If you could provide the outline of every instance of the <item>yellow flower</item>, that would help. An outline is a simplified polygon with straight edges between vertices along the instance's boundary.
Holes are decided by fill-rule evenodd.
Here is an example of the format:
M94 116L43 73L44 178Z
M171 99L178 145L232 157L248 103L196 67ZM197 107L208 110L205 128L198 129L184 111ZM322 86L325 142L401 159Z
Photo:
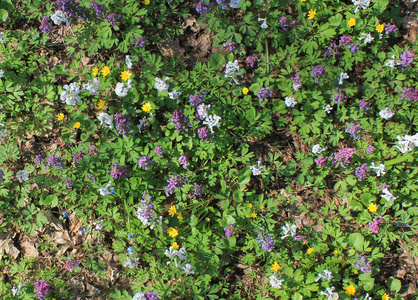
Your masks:
M255 218L253 219L257 218L257 214L256 213L252 213L252 218Z
M311 9L310 8L308 19L312 20L315 16L317 12L316 13L316 8L315 10Z
M353 285L349 285L351 286L346 287L346 289L345 293L352 296L355 295L356 291Z
M105 77L110 73L110 68L108 66L104 66L101 72L102 72L102 76Z
M183 220L183 217L181 212L177 214L177 218L180 220Z
M144 0L145 5L149 5L150 4L150 0Z
M339 251L338 250L334 250L333 254L334 252L334 255L338 255L339 253Z
M368 210L371 212L376 212L378 208L378 206L376 204L372 203L370 203L368 207Z
M310 248L307 250L307 254L310 254L314 252L314 248Z
M91 70L93 70L93 76L96 76L97 75L99 71L98 67L95 67Z
M64 118L65 117L63 113L59 113L57 116L57 120L60 121L62 121Z
M249 203L247 207L251 209L253 208L253 204L250 203L250 205Z
M249 91L250 90L246 87L245 86L242 90L242 92L245 96Z
M271 269L275 272L276 272L280 269L280 265L276 262L275 261L272 265Z
M179 249L179 246L177 242L173 242L172 244L171 242L171 248L174 249Z
M259 209L260 207L260 210L263 210L265 207L265 205L260 205Z
M353 269L353 273L355 274L359 274L359 273L358 269Z
M382 33L384 29L384 24L378 24L376 27L376 31L380 33Z
M301 2L306 2L308 0L301 0Z
M128 80L128 78L129 80L132 74L129 70L125 70L127 71L122 71L121 74L121 79L124 81Z
M79 122L75 122L74 124L74 128L78 128L76 129L80 128L81 123Z
M382 295L382 300L390 300L390 296L389 295L385 293L386 294Z
M152 107L150 103L148 102L144 104L143 103L142 109L144 112L148 112L152 110Z
M176 213L177 211L175 206L173 205L169 208L168 212L169 210L169 215L173 217Z
M96 107L97 110L103 109L105 105L105 101L104 100L100 100Z
M167 232L168 233L170 237L174 238L174 237L178 236L178 230L174 228L170 227Z
M355 25L356 25L356 19L352 18L350 18L347 23L348 23L348 26L351 27Z

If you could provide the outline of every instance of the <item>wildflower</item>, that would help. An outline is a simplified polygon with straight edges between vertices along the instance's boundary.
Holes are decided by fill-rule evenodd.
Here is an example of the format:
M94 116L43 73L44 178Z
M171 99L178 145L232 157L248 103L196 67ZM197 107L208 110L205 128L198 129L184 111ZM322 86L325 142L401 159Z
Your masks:
M358 43L354 43L352 44L347 46L349 49L351 53L355 53L359 51Z
M261 175L263 170L266 167L263 165L261 165L261 161L257 161L257 165L250 166L250 168L252 171L252 175L257 176L257 175Z
M122 22L122 17L121 15L117 15L113 13L112 13L108 15L107 14L106 18L108 22L108 23L112 25L112 27L116 27L118 22L120 25Z
M319 273L318 272L318 276L315 280L315 282L317 282L322 278L328 281L332 279L333 278L332 273L333 272L326 270L328 269L324 269L322 273L323 274Z
M371 171L367 171L368 166L367 163L364 163L364 164L358 167L356 167L355 171L355 175L359 178L360 182L366 175L367 174L371 173L369 172Z
M64 13L68 13L70 17L76 18L80 18L86 21L86 17L83 13L83 10L79 7L80 3L74 1L66 0L62 0L58 1L55 1L55 4L59 10L63 11Z
M208 13L210 11L208 7L212 6L214 4L209 3L205 3L206 0L200 0L197 5L196 7L196 11L200 14Z
M146 42L146 41L145 37L141 37L136 40L132 37L131 36L131 40L136 42L134 47L137 48L138 44L141 48L145 46Z
M353 285L349 285L351 286L346 287L346 291L344 292L348 295L352 295L351 296L355 295L356 290L355 289Z
M149 156L143 156L138 159L138 166L141 168L145 168L143 169L148 170L148 166L152 164L158 164L154 162L153 162Z
M248 57L247 60L247 61L250 66L251 67L253 68L257 59L257 57L253 55L252 55Z
M201 104L197 107L196 112L196 117L197 119L202 121L206 119L209 115L209 113L210 105Z
M171 248L174 249L179 249L179 246L177 242L173 242L172 244L171 242Z
M339 251L338 250L334 250L333 254L336 255L338 255Z
M71 22L71 21L69 18L68 14L63 12L63 11L58 10L51 16L51 20L53 21L55 25L61 25L61 23L65 22L67 27L70 26Z
M115 92L119 97L123 97L127 96L127 95L129 91L132 87L132 80L130 79L128 79L126 85L125 84L120 82L118 83L117 84L115 88Z
M19 182L26 181L29 179L29 174L28 170L21 170L17 172L16 178L18 178Z
M253 208L253 204L249 203L247 207L251 209Z
M417 102L418 100L418 89L412 88L413 87L409 87L404 90L400 92L400 99L403 100L407 97L407 101L409 102L412 101ZM401 95L402 94L404 95Z
M280 238L283 239L287 238L286 237L290 236L294 237L296 234L296 230L297 228L295 224L291 225L288 224L290 223L286 223L283 227L282 225L282 230L284 231L284 235Z
M65 265L65 269L70 272L74 271L73 270L73 268L77 268L79 266L80 262L80 261L75 260L77 259L72 259L68 257L66 262Z
M228 42L223 43L223 46L224 48L228 46L229 47L229 51L232 51L236 48L231 41L226 41Z
M375 147L373 145L369 145L366 150L367 155L368 154L374 151Z
M0 69L0 79L3 77L4 73L5 73L3 69Z
M347 164L351 162L351 159L354 154L356 150L356 148L347 148L349 147L342 149L337 153L337 152L334 153L334 157L332 159L332 163L333 165L338 162L340 162L340 165L344 168L348 167L346 166L346 162Z
M73 127L77 129L80 128L81 124L80 122L75 122L73 126Z
M327 300L338 300L339 298L339 297L338 293L334 292L333 292L335 288L336 287L327 287L326 290L326 292L322 291L321 292L320 294L323 295L328 296Z
M203 102L203 95L189 95L189 103L193 105L198 105Z
M327 149L323 148L318 144L317 144L313 146L312 149L312 153L314 154L318 154L326 150Z
M362 33L361 35L363 36L359 38L359 40L363 40L364 38L364 44L366 44L371 43L374 39L369 32L367 35L366 33Z
M276 273L272 273L274 274L269 277L270 281L269 281L271 285L271 287L279 289L281 288L283 283L284 279L280 279L276 277Z
M376 27L376 31L380 33L382 33L384 29L384 24L378 24Z
M307 250L307 254L310 254L314 252L314 248L310 248Z
M231 0L229 5L230 7L235 9L239 7L241 0Z
M42 20L41 25L39 28L43 33L48 33L52 32L53 28L52 25L51 25L48 23L51 19L48 17L44 16ZM2 45L4 43L3 41Z
M405 68L411 64L414 60L414 53L408 50L404 52L400 55L401 63L400 62L401 68Z
M183 217L181 212L177 214L178 221L179 220L183 220Z
M396 200L397 198L393 196L393 194L386 188L385 188L383 189L382 190L383 195L382 193L380 196L388 201Z
M370 203L368 207L368 210L371 212L377 212L378 206L376 204L372 203Z
M62 158L56 155L51 155L47 157L47 159L49 166L55 167L59 167L56 169L59 170L62 168Z
M159 92L163 92L168 90L169 89L169 85L165 82L170 79L167 77L163 80L157 77L155 77L155 80L156 82L154 86Z
M370 4L370 0L352 0L354 6L356 6L356 8L354 12L355 13L357 13L361 7L364 11L364 9L367 9Z
M109 73L110 75L110 68L108 66L104 66L102 70L101 70L103 78L104 77L106 77Z
M261 210L263 210L265 207L265 205L260 205L259 208Z
M150 4L150 0L144 0L144 4L147 5L149 5Z
M268 27L267 23L265 18L258 18L258 22L263 21L262 25L260 27L264 29L267 29Z
M279 23L280 21L280 26L286 31L288 31L291 27L292 19L288 19L287 17L283 16L281 18L280 16Z
M343 84L343 80L346 79L347 79L350 77L346 74L348 73L342 72L341 71L339 81L339 85Z
M295 97L291 96L289 97L285 97L285 103L287 107L291 107L293 108L298 102L293 98Z
M350 134L353 138L353 140L358 139L358 136L357 138L356 134L359 130L360 129L360 125L358 124L354 124L350 123L348 124L347 125L347 129L346 127L345 132Z
M200 187L195 181L194 186L194 191L193 189L194 195L199 196L201 195L204 190L204 188Z
M103 109L105 105L105 101L104 100L100 100L96 107L97 110L99 110Z
M382 295L382 300L390 300L390 296L389 295L385 293L386 294Z
M176 213L177 211L175 206L173 204L169 209L168 211L170 216L173 217Z
M298 69L295 69L296 76L294 78L292 75L291 80L293 83L292 88L293 86L294 91L298 91L301 86L302 86L300 73Z
M320 78L321 76L326 74L325 68L320 65L318 65L313 68L311 72L311 76L315 78L314 81L320 83Z
M225 236L228 238L232 237L233 235L234 226L232 222L229 226L224 228Z
M220 127L219 121L221 120L221 117L216 115L210 115L205 119L206 120L202 123L208 126L212 134L214 133L213 128L214 127Z
M181 92L177 92L176 90L172 90L174 91L168 93L169 98L173 100L175 100L179 99L180 95L183 93Z
M263 232L264 230L263 226L262 229L261 227L262 231L259 233L257 237L259 238L257 241L257 243L261 244L263 249L268 251L270 252L273 248L275 243L270 233L267 233L265 236Z
M308 14L308 19L312 20L312 18L313 20L315 16L317 12L316 13L316 8L315 10L311 9L310 10Z
M132 73L128 70L124 71L122 71L121 74L121 78L123 81L127 81L132 75Z
M112 190L114 189L110 187L112 182L110 180L107 185L103 188L99 188L100 195L105 196L110 195Z
M144 192L142 198L140 202L141 202L137 209L136 215L139 220L144 224L142 225L150 226L151 230L152 229L156 226L161 224L162 219L162 215L158 218L154 211L154 205L151 197L148 193Z
M112 120L111 116L106 113L101 112L97 117L99 119L100 123L101 126L112 129L114 128L113 124L113 120Z
M347 23L349 27L352 27L356 25L356 19L354 18L350 18Z
M128 70L132 68L132 63L131 59L129 55L126 55L125 59L125 63L128 69ZM130 79L130 76L129 77Z
M65 101L67 105L75 105L75 104L80 102L81 100L80 95L79 97L80 90L80 86L75 83L75 82L68 85L64 85L63 88L66 91L62 91L60 94L60 97L61 101Z
M227 78L232 78L236 84L239 84L235 77L238 76L242 75L241 74L239 71L238 61L236 60L233 61L235 62L229 61L226 65L226 67L224 77Z
M99 5L96 1L92 1L92 6L96 11L96 16L101 18L106 14L104 5Z
M92 225L95 225L95 230L101 230L102 228L102 224L104 221L105 220L101 219L92 223L94 224Z
M247 87L245 87L242 89L242 93L245 95L248 94L249 90Z
M131 126L130 119L128 116L121 113L117 113L113 115L114 120L116 123L116 129L117 129L119 134L123 135L125 138L127 133L134 134L130 126Z
M404 154L411 151L416 147L418 147L418 133L416 133L416 134L412 136L407 135L400 137L402 136L397 136L398 141L398 145L395 147L397 148L401 151L400 152Z
M34 283L34 286L37 291L37 292L36 296L41 300L45 297L46 297L49 292L49 285L47 281L43 280L39 280Z
M22 285L22 283L18 283L20 284L17 287L17 288L13 286L11 291L12 291L13 296L19 296L21 291Z
M376 172L376 176L379 177L386 174L386 168L384 164L380 164L379 166L375 166L374 162L371 162L373 163L369 166L370 168L375 170Z
M165 188L164 188L166 192L166 196L168 197L173 194L175 189L180 188L182 188L184 184L188 182L187 178L184 178L184 179L177 175L174 175L174 176L170 178L167 180L168 186Z
M112 163L113 169L110 170L110 175L111 175L113 179L123 178L127 178L130 177L130 174L126 172L127 168L126 166L118 166L118 163Z
M365 109L363 110L367 111L371 108L369 106L368 108L368 103L364 100L366 99L362 99L359 103L359 109L361 110Z
M341 103L346 99L346 95L342 92L338 93L337 92L336 96L334 96L332 100L333 100L334 103ZM334 88L336 89L334 90L338 92L339 90L338 88Z
M372 273L372 269L370 267L370 261L363 256L364 255L359 254L357 258L360 258L360 260L355 263L354 262L354 267L359 268L361 272L366 273Z
M99 71L98 67L94 67L92 70L93 72L93 76L95 77L97 75Z
M182 268L188 276L188 274L194 274L193 266L189 263L186 263Z
M385 34L388 35L394 32L396 32L397 28L396 29L396 25L385 25Z
M75 162L75 163L79 163L80 159L85 160L84 155L84 154L81 150L77 153L74 153L72 157Z
M253 219L257 218L257 213L253 212L251 216Z
M174 262L176 267L178 267L182 262L183 261L187 259L188 255L188 254L185 248L183 247L178 250L176 250L172 247L168 248L170 249L165 250L164 254L169 258L174 258ZM172 262L170 261L166 264L170 264Z
M39 165L42 159L42 155L40 154L38 155L36 155L35 158L34 163L37 165Z
M161 146L155 146L155 153L159 156L161 156L163 154L163 150Z
M325 166L328 159L328 158L329 157L326 156L322 157L315 159L314 160L315 163L320 166Z
M131 269L135 267L135 265L139 259L138 257L129 257L129 255L126 259L125 264L124 262L124 267L126 267L131 268Z
M143 104L141 108L144 112L148 112L152 110L152 107L150 103L148 102L144 104Z
M386 110L381 110L379 113L380 117L384 119L389 119L393 117L395 113L390 110L387 106L385 109Z
M273 96L273 92L269 90L270 88L268 87L264 87L266 88L262 88L258 91L257 92L258 97L260 102L263 102L267 97L271 97Z
M375 234L377 234L379 233L379 229L380 225L383 221L381 216L378 217L380 218L375 217L374 219L373 217L373 222L370 222L368 223L370 231Z
M346 35L344 35L340 37L339 43L339 47L343 46L347 46L351 41L352 40L352 36Z
M331 105L326 105L328 106L323 107L324 112L328 114L333 110L331 109L333 109Z
M170 227L167 232L168 233L170 237L174 238L178 236L178 230L172 227Z
M280 265L276 262L275 261L272 265L271 269L275 272L276 272L280 269Z
M57 116L57 120L60 121L62 121L64 118L64 114L63 113L59 113Z

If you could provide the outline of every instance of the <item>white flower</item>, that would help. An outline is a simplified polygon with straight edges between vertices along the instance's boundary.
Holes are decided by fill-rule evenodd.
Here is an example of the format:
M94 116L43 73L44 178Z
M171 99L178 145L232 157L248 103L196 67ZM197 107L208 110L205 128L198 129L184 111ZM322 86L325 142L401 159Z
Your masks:
M171 245L170 248L166 250L165 250L164 254L169 258L171 259L172 257L174 260L175 266L178 267L181 263L183 261L187 259L188 255L188 254L185 248L183 247L178 250L174 249ZM172 262L170 261L166 263L169 264Z
M114 128L113 123L113 121L110 115L106 113L102 112L97 117L100 122L100 124L102 127L106 127L112 129Z
M400 152L404 154L411 151L416 147L418 146L418 133L416 133L416 134L412 136L406 135L402 137L401 136L397 136L398 141L398 145L395 147L397 148L401 151Z
M3 44L5 43L4 39L5 37L3 32L0 32L0 43Z
M93 80L89 80L87 83L82 85L83 91L85 90L89 91L90 94L94 94L98 92L99 88L100 82L98 78L94 78Z
M320 148L322 147L318 144L317 144L313 146L312 149L312 153L314 154L318 154L326 150L325 148Z
M61 23L65 22L67 27L70 26L71 22L72 21L68 18L68 14L63 12L59 10L56 13L51 16L51 20L53 21L55 25L61 25Z
M347 73L342 72L341 74L340 72L339 85L343 84L343 80L345 79L348 79L349 77L347 74Z
M326 287L326 292L321 291L321 295L323 295L328 296L327 300L335 300L339 299L339 297L338 293L332 291L336 288L334 287L328 287L327 289Z
M264 18L258 18L258 22L263 21L262 26L261 24L261 28L266 29L268 28L268 26L266 22L266 19Z
M374 162L371 163L373 164L369 166L369 168L374 169L376 172L376 176L379 177L386 174L386 168L384 164L380 164L379 166L375 166Z
M115 90L115 93L120 97L125 97L128 93L129 91L132 87L131 82L133 81L130 79L129 78L126 85L126 87L124 83L117 83Z
M3 69L0 69L0 78L2 78L4 74L5 73Z
M368 34L365 33L360 34L364 37L360 37L359 40L363 40L364 38L364 44L366 44L371 43L374 39L369 32Z
M331 105L326 105L328 106L323 107L324 112L328 114L333 110L331 109L333 109Z
M75 83L75 82L68 85L64 85L63 88L66 91L62 91L60 94L60 98L61 100L66 102L67 105L75 105L75 104L80 102L81 100L80 95L79 97L80 90L80 86Z
M92 223L94 224L92 225L95 225L95 230L101 230L102 228L102 224L104 221L105 220L101 219Z
M232 78L237 85L238 83L238 82L235 78L235 76L240 76L238 62L237 60L234 60L234 62L230 61L227 63L224 77L227 78Z
M193 266L189 263L186 263L182 268L186 273L187 274L194 274Z
M0 139L4 138L2 137L7 137L8 135L7 130L5 129L1 130L0 131ZM1 123L0 122L0 126L6 127L5 126L5 125Z
M320 273L318 273L318 277L315 280L315 282L318 282L321 278L325 278L324 279L329 281L330 280L333 278L332 273L332 272L325 269L326 270L323 270L322 274Z
M231 0L229 6L232 8L238 8L240 4L241 0Z
M364 11L364 9L367 9L370 4L370 0L352 0L354 6L356 6L354 13L357 13L361 7Z
M149 123L146 118L145 116L143 119L139 120L139 124L137 125L139 132L140 133L141 133L143 125L144 126L149 125Z
M124 267L134 268L136 263L139 259L138 257L129 257L128 255L126 262L124 263Z
M12 292L13 296L19 296L21 291L22 283L19 283L18 287L17 288L15 287L12 288Z
M389 110L387 106L385 109L386 110L381 110L379 113L380 117L384 119L389 119L393 117L395 113L393 113L390 109Z
M169 89L169 85L164 82L170 79L167 77L163 80L157 77L155 77L155 80L156 82L154 86L159 92L163 92L168 90Z
M168 93L169 98L173 100L175 100L179 99L179 96L183 93L181 92L177 92L176 90L172 90L174 91Z
M205 119L209 116L208 111L210 107L210 105L200 104L197 108L197 112L199 115L201 119Z
M251 166L250 167L251 171L252 169L252 175L257 176L257 175L261 175L263 170L266 167L263 165L261 165L261 161L257 161L257 165Z
M372 300L372 296L371 298L367 292L364 299L365 300Z
M17 172L16 178L18 178L20 182L25 181L27 181L29 178L29 174L28 170L21 170Z
M109 189L109 188L113 189L110 187L112 182L110 180L107 185L103 188L99 188L100 195L105 196L110 195L112 191L110 190Z
M292 237L296 235L296 232L297 228L295 224L294 224L290 226L289 223L286 223L285 226L282 226L283 232L284 230L284 235L280 238L283 239L289 236L293 236Z
M212 134L214 133L213 128L214 126L218 127L220 126L219 121L220 119L221 121L221 117L216 115L209 115L203 122L203 124L208 125L209 128Z
M136 293L133 297L132 300L146 300L145 295L144 293L140 292Z
M280 279L276 277L276 272L274 272L273 275L272 275L269 277L271 286L274 288L280 289L282 286L284 279Z
M292 88L293 86L294 91L298 91L301 86L303 85L296 82L293 82Z
M396 200L396 196L395 198L392 193L386 188L385 188L381 191L384 193L380 195L380 196L388 201Z
M291 96L289 97L285 97L285 103L287 107L291 107L293 108L297 103L297 101L293 98L295 97Z
M132 67L132 62L129 55L126 55L125 62L127 66L128 69L131 69Z

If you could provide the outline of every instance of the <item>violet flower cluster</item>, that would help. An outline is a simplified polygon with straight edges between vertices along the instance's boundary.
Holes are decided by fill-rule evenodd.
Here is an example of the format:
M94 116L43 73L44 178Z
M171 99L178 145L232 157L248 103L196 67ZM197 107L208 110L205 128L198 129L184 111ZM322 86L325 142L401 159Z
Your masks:
M145 192L144 192L136 213L137 218L145 225L150 227L152 229L156 226L160 224L161 224L162 217L161 216L158 218L154 210L154 205L151 197L149 193Z
M368 154L374 151L375 149L376 148L372 145L368 145L367 149L366 150L367 155Z
M65 269L70 272L74 271L73 270L73 268L77 268L79 265L80 263L81 262L75 259L72 259L68 257L66 262L65 265Z
M57 171L58 170L62 169L63 164L62 163L62 158L56 155L51 155L47 157L48 165L53 167L57 167Z
M229 51L232 51L236 48L231 41L228 41L224 43L223 44L224 49L225 47L229 47Z
M117 113L113 115L113 118L116 123L116 128L118 131L118 133L123 135L125 138L127 133L132 134L134 134L130 126L130 119L128 116L121 113Z
M155 146L155 152L158 156L162 156L163 152L163 150L161 146Z
M367 111L371 108L368 106L368 102L365 101L365 99L361 99L363 100L360 100L359 105L359 109L361 110L365 109L363 110Z
M345 130L346 133L350 134L350 135L353 139L353 141L359 139L359 136L356 135L360 129L360 125L358 124L347 124L347 128Z
M113 179L124 178L129 178L130 176L130 175L127 171L127 167L125 166L119 166L118 163L112 163L113 169L110 170L110 175L111 175Z
M400 92L400 99L403 100L406 98L408 99L405 99L409 102L412 101L417 102L418 100L418 89L412 88L413 87L409 87L404 90Z
M86 16L84 11L83 13L83 9L84 8L80 7L80 3L73 0L58 0L53 3L59 8L57 9L65 13L74 18L78 19L82 19L86 22Z
M334 98L332 99L334 103L339 103L343 102L346 98L346 95L337 88L335 88L335 92L336 90L337 92L336 96L332 97Z
M273 248L275 243L270 233L264 234L264 227L261 228L262 231L258 234L257 238L259 238L257 241L257 243L261 244L261 245L264 250L271 251Z
M110 14L106 16L107 22L113 26L111 27L115 27L118 26L118 22L120 26L121 23L122 25L122 17L121 15L117 15L113 13L110 13Z
M141 168L145 168L143 169L148 170L148 166L152 164L153 164L157 165L158 163L153 162L149 156L143 156L141 157L140 157L138 161L138 166Z
M366 170L368 169L368 165L369 164L365 163L364 164L360 166L355 168L355 175L358 177L360 181L367 175L365 174L370 174L370 171Z
M227 238L231 238L233 235L234 226L232 222L229 226L224 228L225 235Z
M332 157L332 163L333 165L339 162L342 167L345 168L348 166L345 164L349 164L351 161L351 159L354 154L356 150L356 148L350 148L346 147L338 151L338 153L336 152L334 153L334 157Z
M279 23L280 21L280 26L286 31L288 31L291 27L292 19L288 19L287 17L283 16L281 18L280 16Z
M204 141L208 141L209 139L208 131L207 127L203 127L198 129L198 134L199 138L203 140Z
M414 53L412 51L408 50L406 51L400 55L401 62L400 63L401 69L408 67L409 65L413 63L414 59Z
M185 155L181 155L179 158L179 165L183 167L185 169L189 168L188 167L188 163L187 158Z
M297 69L295 69L296 76L295 77L291 77L291 81L293 82L293 87L294 91L298 91L299 89L302 85L300 73L301 72Z
M360 260L354 264L354 267L359 268L361 272L366 273L372 273L372 270L370 266L370 261L363 256L364 255L359 254L357 258L360 258Z
M95 10L96 12L96 16L100 18L102 18L106 13L106 11L104 5L99 5L98 2L94 1L92 1L92 6Z
M311 76L314 77L314 82L320 83L321 82L320 79L321 76L326 74L325 68L323 66L319 65L313 68L311 72Z
M247 61L251 68L252 66L252 69L255 65L257 58L255 55L252 55L248 57L247 60Z
M383 221L382 217L380 215L377 219L377 217L373 218L373 222L370 222L368 223L370 231L375 234L377 234L379 233L379 229L380 225Z
M317 165L321 166L325 166L327 162L328 158L327 156L322 156L324 157L321 157L314 159L314 161Z
M47 281L43 280L39 280L34 283L34 286L37 292L36 295L38 298L39 299L41 300L48 295L49 291L49 285Z
M179 134L183 126L191 127L191 126L188 122L188 120L184 115L182 110L178 110L176 108L171 118L171 120L174 124L175 122L175 128L177 131Z
M175 189L180 188L182 188L184 184L185 184L189 181L188 180L187 178L181 178L181 177L177 175L174 175L167 180L168 186L163 189L166 191L166 196L168 197L173 194Z
M193 192L194 190L194 195L199 196L201 195L204 190L204 188L200 187L195 181L194 183L194 187Z
M38 28L44 33L48 33L52 32L53 28L52 25L48 23L50 20L50 18L45 16L44 16L41 22L41 26Z
M4 183L4 177L3 179L4 173L1 169L0 171L0 182L3 183Z
M75 163L79 163L81 158L81 160L85 160L84 155L84 154L81 150L77 153L74 153L72 156L72 157L75 162Z
M137 39L136 39L132 37L131 36L131 40L135 42L135 46L133 47L137 48L139 45L142 49L145 46L146 42L146 41L145 37L140 37Z
M213 6L213 3L206 3L206 0L200 0L197 5L196 7L196 11L200 14L202 14L210 12L209 6Z
M260 102L264 102L263 101L268 98L266 97L271 97L273 96L273 92L272 91L271 92L269 87L264 87L266 88L261 88L258 92L257 90L257 95Z
M204 95L200 94L198 95L189 95L189 100L190 104L195 105L195 106L198 105L203 102Z

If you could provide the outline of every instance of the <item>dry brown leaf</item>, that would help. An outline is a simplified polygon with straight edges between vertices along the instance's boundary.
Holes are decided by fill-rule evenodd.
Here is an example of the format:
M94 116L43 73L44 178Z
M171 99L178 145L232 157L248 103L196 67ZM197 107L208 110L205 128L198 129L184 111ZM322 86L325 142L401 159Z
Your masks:
M22 253L23 253L25 257L38 257L39 255L39 254L33 243L32 243L29 241L24 241L21 245Z
M14 246L13 242L8 234L4 233L0 233L0 253L4 253L13 257L16 259L20 253L20 251Z

